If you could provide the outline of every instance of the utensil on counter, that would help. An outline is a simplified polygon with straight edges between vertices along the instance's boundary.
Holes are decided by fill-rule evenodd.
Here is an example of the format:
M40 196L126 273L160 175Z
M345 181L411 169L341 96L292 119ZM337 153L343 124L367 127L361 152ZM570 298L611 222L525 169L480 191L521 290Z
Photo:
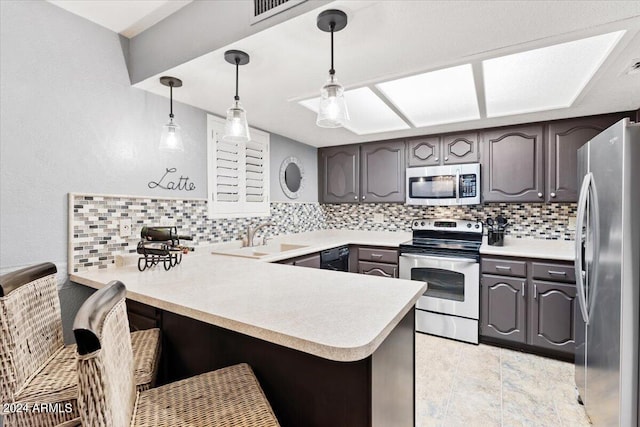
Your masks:
M491 231L495 230L494 229L494 223L495 225L493 218L490 217L486 219L486 225L488 226L488 230Z
M508 222L506 218L504 216L500 215L497 217L498 231L504 231L506 228L508 224Z
M492 218L487 218L486 222L488 227L487 236L487 241L489 245L496 246L504 246L504 231L508 224L506 219L503 215L498 215L495 222Z

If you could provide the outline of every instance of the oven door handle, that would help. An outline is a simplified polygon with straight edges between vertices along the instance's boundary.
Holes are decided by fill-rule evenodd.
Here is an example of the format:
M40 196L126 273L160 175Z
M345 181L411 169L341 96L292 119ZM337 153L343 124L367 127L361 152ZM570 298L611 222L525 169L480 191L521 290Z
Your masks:
M445 257L437 256L433 256L418 254L402 254L401 257L404 257L418 259L423 259L441 261L445 261L463 263L472 263L474 264L479 262L475 259L469 258Z

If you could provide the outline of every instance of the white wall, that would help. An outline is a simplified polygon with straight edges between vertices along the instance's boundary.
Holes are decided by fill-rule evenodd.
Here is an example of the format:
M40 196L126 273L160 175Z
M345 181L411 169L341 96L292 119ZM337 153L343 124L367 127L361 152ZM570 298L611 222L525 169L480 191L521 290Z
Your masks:
M317 148L302 144L280 135L272 134L270 140L270 188L271 200L275 202L289 202L293 200L287 197L282 190L279 179L279 173L281 165L284 159L292 156L297 158L302 166L303 172L303 185L298 198L294 199L295 202L318 202L318 180L317 157Z
M67 193L71 192L206 198L206 113L202 110L178 103L174 104L174 113L184 132L185 152L178 154L162 153L157 148L162 126L168 119L169 100L131 87L120 38L117 34L44 1L23 1L1 0L0 8L0 273L39 262L50 261L56 263L62 280L66 278L67 232ZM168 167L174 167L196 185L194 192L148 189L148 181L159 179ZM86 295L67 284L61 293L63 311L73 314ZM274 136L275 146L299 148L300 144ZM317 201L317 190L309 198ZM68 288L68 298L63 295Z

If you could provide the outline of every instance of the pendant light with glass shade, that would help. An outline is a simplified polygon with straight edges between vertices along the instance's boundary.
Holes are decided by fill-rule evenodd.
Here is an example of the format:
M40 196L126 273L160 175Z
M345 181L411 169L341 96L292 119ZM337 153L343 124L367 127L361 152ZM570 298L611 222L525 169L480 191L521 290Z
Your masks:
M347 24L347 15L343 11L332 9L321 12L317 18L317 25L320 30L331 33L331 67L328 80L321 89L321 97L318 110L318 114L316 123L319 127L332 128L342 127L344 123L349 121L349 116L347 107L344 96L344 89L335 76L334 63L334 51L333 34L345 28Z
M182 81L178 78L167 76L160 77L160 83L170 88L170 107L169 122L163 126L163 130L159 146L160 151L184 151L184 147L181 135L181 127L174 121L173 106L173 97L172 99L173 88L182 87Z
M239 66L249 63L250 58L248 54L242 51L236 50L230 50L225 52L224 56L226 61L236 66L236 90L233 104L227 111L227 115L223 140L229 142L248 142L250 139L249 129L245 111L240 104L240 99L238 93L238 74Z

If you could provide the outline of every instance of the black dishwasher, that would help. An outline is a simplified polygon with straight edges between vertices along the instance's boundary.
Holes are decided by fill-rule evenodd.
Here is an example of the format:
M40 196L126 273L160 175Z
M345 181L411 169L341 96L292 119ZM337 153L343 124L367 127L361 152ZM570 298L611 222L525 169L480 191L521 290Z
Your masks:
M320 269L327 269L337 271L349 271L349 248L346 246L344 246L323 251L322 250L320 254L321 262Z

